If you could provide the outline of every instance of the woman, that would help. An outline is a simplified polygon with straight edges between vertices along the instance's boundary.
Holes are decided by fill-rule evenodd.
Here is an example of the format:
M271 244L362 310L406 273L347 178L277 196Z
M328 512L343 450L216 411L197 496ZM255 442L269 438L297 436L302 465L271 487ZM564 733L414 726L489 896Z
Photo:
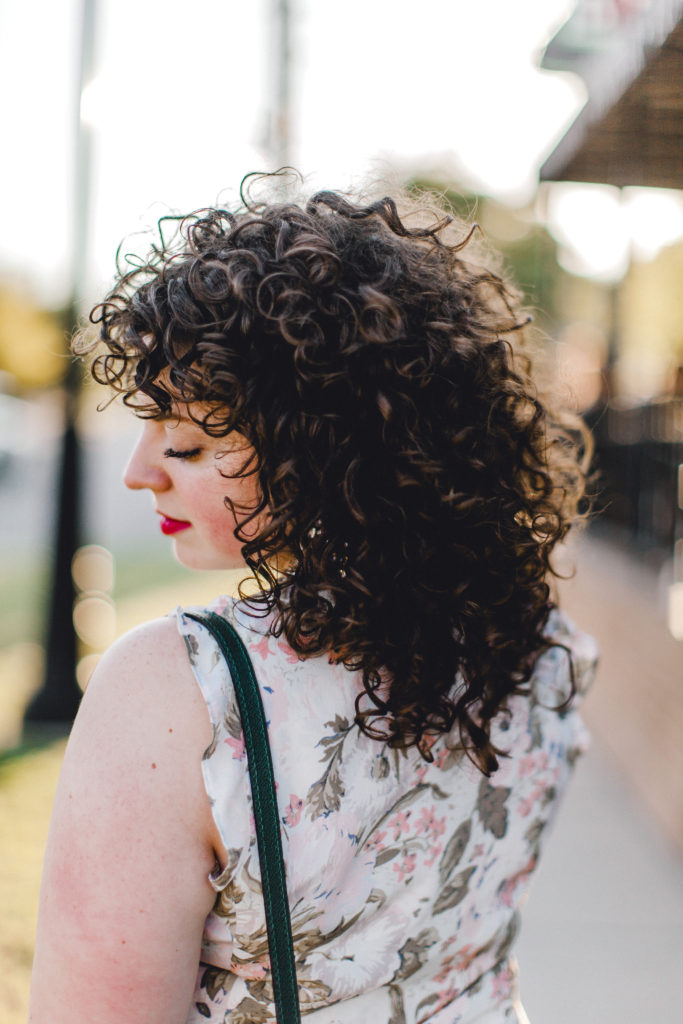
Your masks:
M100 325L97 343L81 338L77 349L94 355L94 378L118 392L143 420L142 436L125 473L127 487L149 489L178 560L195 569L250 567L260 588L210 606L233 623L250 652L269 721L302 1011L319 1023L372 1021L376 1024L523 1021L511 949L520 904L537 861L542 838L586 737L575 707L594 670L595 648L558 610L550 596L551 553L576 518L585 487L585 436L538 397L521 344L524 325L516 294L491 267L461 223L406 196L363 205L323 191L306 202L244 200L238 212L212 209L184 220L176 237L127 270L91 318ZM45 1024L273 1020L272 987L246 759L230 675L210 634L182 611L143 625L114 644L93 673L68 746L53 814L41 898L31 1020Z

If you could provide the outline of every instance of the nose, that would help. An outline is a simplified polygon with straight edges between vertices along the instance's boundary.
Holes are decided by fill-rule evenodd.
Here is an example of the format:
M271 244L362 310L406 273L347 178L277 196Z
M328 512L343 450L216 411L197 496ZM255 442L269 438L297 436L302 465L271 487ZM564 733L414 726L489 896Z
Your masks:
M141 435L130 456L123 475L123 481L126 487L132 490L143 489L149 489L155 492L167 490L171 485L171 481L164 467L161 441L163 430L160 424L150 420L145 423Z

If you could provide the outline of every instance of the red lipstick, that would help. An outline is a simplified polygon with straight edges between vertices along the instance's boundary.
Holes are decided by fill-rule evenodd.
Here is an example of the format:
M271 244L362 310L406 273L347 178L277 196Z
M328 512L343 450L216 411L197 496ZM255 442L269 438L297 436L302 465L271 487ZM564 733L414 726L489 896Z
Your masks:
M166 535L172 535L188 528L191 526L191 522L177 520L161 514L161 530Z

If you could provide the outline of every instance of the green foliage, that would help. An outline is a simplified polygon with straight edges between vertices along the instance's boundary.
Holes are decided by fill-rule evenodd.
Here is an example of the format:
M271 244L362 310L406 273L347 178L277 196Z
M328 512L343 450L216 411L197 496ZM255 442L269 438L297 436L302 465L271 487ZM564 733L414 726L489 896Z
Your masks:
M477 222L489 243L503 254L505 271L521 290L538 326L546 332L554 328L557 316L558 286L565 273L557 262L557 244L545 227L536 220L530 207L519 209L506 206L491 197L459 189L454 185L414 176L406 183L409 191L431 190L442 196L455 215L470 223Z

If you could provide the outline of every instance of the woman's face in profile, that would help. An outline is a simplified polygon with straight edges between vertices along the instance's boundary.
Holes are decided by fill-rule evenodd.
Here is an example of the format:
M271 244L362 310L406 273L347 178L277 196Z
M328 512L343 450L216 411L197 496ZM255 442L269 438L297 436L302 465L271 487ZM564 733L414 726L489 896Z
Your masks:
M145 420L140 438L132 453L124 473L124 484L131 489L148 489L152 492L162 532L171 538L175 556L182 565L192 569L235 569L245 565L241 552L242 543L232 535L237 521L241 521L256 506L258 493L256 475L234 479L229 478L244 464L252 449L242 436L236 433L222 438L212 438L189 418L186 408L163 419ZM252 523L245 531L247 538L256 534L258 527ZM235 503L235 516L225 504L226 497Z

